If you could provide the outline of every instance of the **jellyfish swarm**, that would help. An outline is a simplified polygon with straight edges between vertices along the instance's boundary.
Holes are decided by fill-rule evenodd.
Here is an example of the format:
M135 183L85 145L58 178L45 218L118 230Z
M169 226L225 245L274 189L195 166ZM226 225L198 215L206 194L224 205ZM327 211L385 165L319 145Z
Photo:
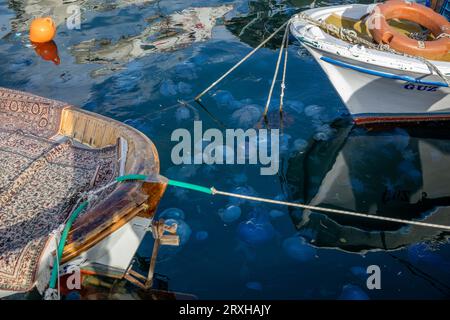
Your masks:
M269 215L263 210L259 209L255 209L250 214L251 218L249 220L241 222L238 227L238 236L240 240L249 245L254 246L260 245L266 243L271 240L275 236L275 232L274 228L270 222Z
M292 237L288 238L283 241L282 247L285 253L291 258L299 262L306 262L311 260L315 258L316 254L316 249L307 243L303 237L297 236Z
M229 205L224 209L220 209L218 213L224 223L231 223L239 219L241 215L241 210L239 206L235 205Z

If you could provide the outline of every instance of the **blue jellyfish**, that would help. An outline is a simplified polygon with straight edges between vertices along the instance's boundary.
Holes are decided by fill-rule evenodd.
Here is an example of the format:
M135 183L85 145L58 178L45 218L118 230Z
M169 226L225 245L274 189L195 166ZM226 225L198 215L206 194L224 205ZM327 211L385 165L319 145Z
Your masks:
M280 136L279 147L279 151L281 152L285 152L289 150L289 141L291 138L292 137L288 134L284 134Z
M260 291L262 290L262 284L260 282L252 281L247 283L246 282L246 287L251 290Z
M286 195L283 193L279 193L281 194L276 195L274 199L275 200L282 201L286 201L287 199Z
M329 140L333 137L336 132L336 130L332 128L327 124L324 124L317 127L316 135L315 133L314 138L314 139L320 141L325 141Z
M231 109L238 109L248 104L247 99L246 99L239 101L240 100L235 100L231 103L230 108Z
M295 100L293 101L287 101L286 104L286 109L288 108L292 110L293 110L298 113L302 113L303 112L305 107L303 103L299 101Z
M278 210L271 210L269 213L270 217L273 218L277 218L281 217L285 215L285 212Z
M255 125L260 119L262 115L262 109L260 106L256 105L247 105L233 112L231 116L232 120L235 121L236 124L241 127L251 127Z
M209 55L208 55L201 53L199 54L197 54L194 58L193 56L192 60L196 65L203 65L210 59Z
M393 144L396 149L400 151L404 150L409 144L410 137L407 131L403 129L399 128L395 128L393 131L394 135L392 138L393 138Z
M403 160L398 166L399 171L400 171L404 174L405 174L409 177L414 181L420 181L422 175L421 173L412 162Z
M358 286L350 284L347 284L343 286L341 294L339 298L341 300L369 300L369 298L367 294Z
M404 160L409 161L414 161L416 157L416 153L414 152L410 149L404 149L401 153L402 156Z
M304 111L305 115L312 118L319 118L322 114L324 112L324 108L320 106L316 105L310 105L306 107L305 106Z
M234 96L228 91L224 90L220 90L214 94L213 97L219 107L224 107L228 108L232 107L235 101Z
M242 184L247 182L248 180L248 176L247 178L246 174L241 172L242 173L239 173L233 176L233 179L234 183L238 184Z
M244 143L237 145L236 159L237 157L238 161L241 159L247 160L251 158L252 157L256 157L257 155L257 150L258 142L256 138L252 138L248 141L247 139Z
M160 90L161 95L166 96L173 96L177 94L177 87L173 82L173 81L169 79L170 80L165 80L161 83Z
M175 113L175 117L177 121L177 122L181 122L181 121L189 119L191 117L191 113L189 109L187 107L183 106L178 108L177 108Z
M170 191L170 193L174 195L175 197L176 198L180 200L188 200L188 191L187 189L177 188L171 188Z
M209 236L207 231L198 231L195 236L198 241L203 241L207 239L208 237Z
M233 163L235 156L235 154L234 149L226 145L219 145L221 146L216 146L211 153L214 158L216 159L220 159L225 163ZM206 156L209 157L209 154ZM204 157L205 159L205 154Z
M185 82L179 82L177 86L177 89L179 93L187 95L191 93L192 93L192 86L189 84Z
M192 177L196 174L198 167L191 165L184 165L180 166L174 166L167 169L167 176L173 179L177 179L182 180L187 179ZM192 157L189 155L183 155L184 157L188 158Z
M182 245L186 244L190 237L192 232L191 229L187 223L182 220L176 219L168 219L164 221L166 225L170 226L174 224L177 224L177 229L176 234L179 236L180 240L180 245Z
M248 186L239 186L232 190L232 193L249 196L257 196L257 194L255 190L252 187ZM230 198L229 202L232 204L236 205L240 205L247 202L247 200L239 198Z
M252 212L253 217L246 221L241 222L238 227L238 235L241 240L246 243L253 246L260 245L265 243L272 239L275 234L275 231L269 219L267 214L258 210Z
M354 266L350 268L351 273L355 276L361 279L366 279L368 276L366 269L366 268L359 266Z
M316 254L316 249L307 243L304 238L297 236L296 236L285 239L283 242L282 247L286 254L293 259L302 262L306 262L311 260L315 258Z
M177 77L189 80L193 80L197 78L198 77L195 70L195 66L194 64L189 62L184 62L186 63L177 64L175 68L175 72L177 76Z
M227 223L231 223L239 219L241 215L241 210L239 206L233 205L229 205L224 209L220 209L218 213L221 218L223 222Z
M248 98L244 98L246 99L243 99L239 101L241 104L248 105L252 104L252 99Z
M306 140L299 138L300 139L296 139L293 143L293 151L302 152L304 152L308 146L308 142Z
M351 178L350 182L351 184L352 189L356 192L354 193L363 193L365 189L364 183L359 179L357 178Z
M159 217L163 219L170 219L183 220L185 219L185 215L183 211L183 210L176 208L170 208L166 209L161 213Z

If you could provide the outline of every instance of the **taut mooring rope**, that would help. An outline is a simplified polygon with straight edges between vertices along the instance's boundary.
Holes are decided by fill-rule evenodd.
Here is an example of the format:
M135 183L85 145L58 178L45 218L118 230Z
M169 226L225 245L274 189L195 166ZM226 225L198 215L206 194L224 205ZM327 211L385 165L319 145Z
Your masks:
M335 209L315 206L298 203L275 200L232 193L222 191L211 188L213 195L221 195L245 199L255 201L268 203L288 206L295 207L328 213L332 213L365 218L405 224L414 225L439 229L450 231L450 226L407 220L387 217L385 216L378 216L362 213L344 210Z
M383 216L377 216L364 213L351 211L328 208L292 202L283 201L264 198L245 195L221 191L216 189L213 187L209 188L172 180L168 180L168 184L174 186L181 187L205 193L213 195L220 195L244 199L254 201L274 204L288 206L317 211L327 213L331 213L357 217L375 220L379 220L384 221L432 228L450 231L450 226L417 221L413 221Z
M208 92L224 79L244 62L249 58L257 51L273 38L276 34L285 28L290 21L290 19L287 21L273 33L255 48L236 64L226 72L219 78L214 82L207 88L202 92L195 97L195 100L199 101L201 97Z
M284 46L287 38L289 27L289 23L288 23L285 30L280 48L278 57L273 77L271 85L266 103L263 115L266 119L274 88L278 75L282 57L283 56Z
M283 72L281 85L280 102L279 111L281 115L283 108L285 91L286 85L285 86L286 80L288 56L289 36L287 36L285 40L284 47L285 52ZM287 30L291 29L290 28L290 22L286 27Z

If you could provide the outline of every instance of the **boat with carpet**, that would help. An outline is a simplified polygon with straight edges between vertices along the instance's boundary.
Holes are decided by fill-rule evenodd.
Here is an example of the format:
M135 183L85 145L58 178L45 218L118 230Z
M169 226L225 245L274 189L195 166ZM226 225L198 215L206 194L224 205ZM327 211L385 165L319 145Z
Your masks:
M450 6L449 1L440 1L438 12L417 3L400 0L392 0L372 5L356 4L342 5L310 9L294 16L291 21L290 31L311 54L326 74L351 114L356 123L371 123L375 122L445 120L450 119L450 42L448 17Z
M120 122L75 107L68 104L13 90L0 88L0 187L0 297L37 288L41 294L46 289L61 230L79 203L80 198L95 190L95 196L91 194L88 205L82 214L74 221L68 234L59 264L62 270L72 264L88 272L117 278L127 277L131 261L146 232L152 227L152 220L158 204L165 190L166 184L141 181L130 181L114 184L114 180L123 175L132 174L154 176L159 174L159 160L156 148L148 138L136 130Z

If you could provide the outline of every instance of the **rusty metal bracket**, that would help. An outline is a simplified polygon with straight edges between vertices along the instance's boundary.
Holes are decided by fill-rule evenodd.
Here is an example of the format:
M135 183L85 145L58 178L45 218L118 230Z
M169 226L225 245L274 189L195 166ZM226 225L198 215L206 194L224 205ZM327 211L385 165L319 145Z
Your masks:
M139 287L144 289L148 289L152 287L157 258L160 246L162 245L179 246L180 241L179 237L176 233L178 225L174 224L170 226L166 225L164 219L162 219L153 222L150 229L154 238L154 242L153 249L148 272L147 277L144 276L137 272L132 269L132 264L131 264L124 277L127 280L131 283Z

